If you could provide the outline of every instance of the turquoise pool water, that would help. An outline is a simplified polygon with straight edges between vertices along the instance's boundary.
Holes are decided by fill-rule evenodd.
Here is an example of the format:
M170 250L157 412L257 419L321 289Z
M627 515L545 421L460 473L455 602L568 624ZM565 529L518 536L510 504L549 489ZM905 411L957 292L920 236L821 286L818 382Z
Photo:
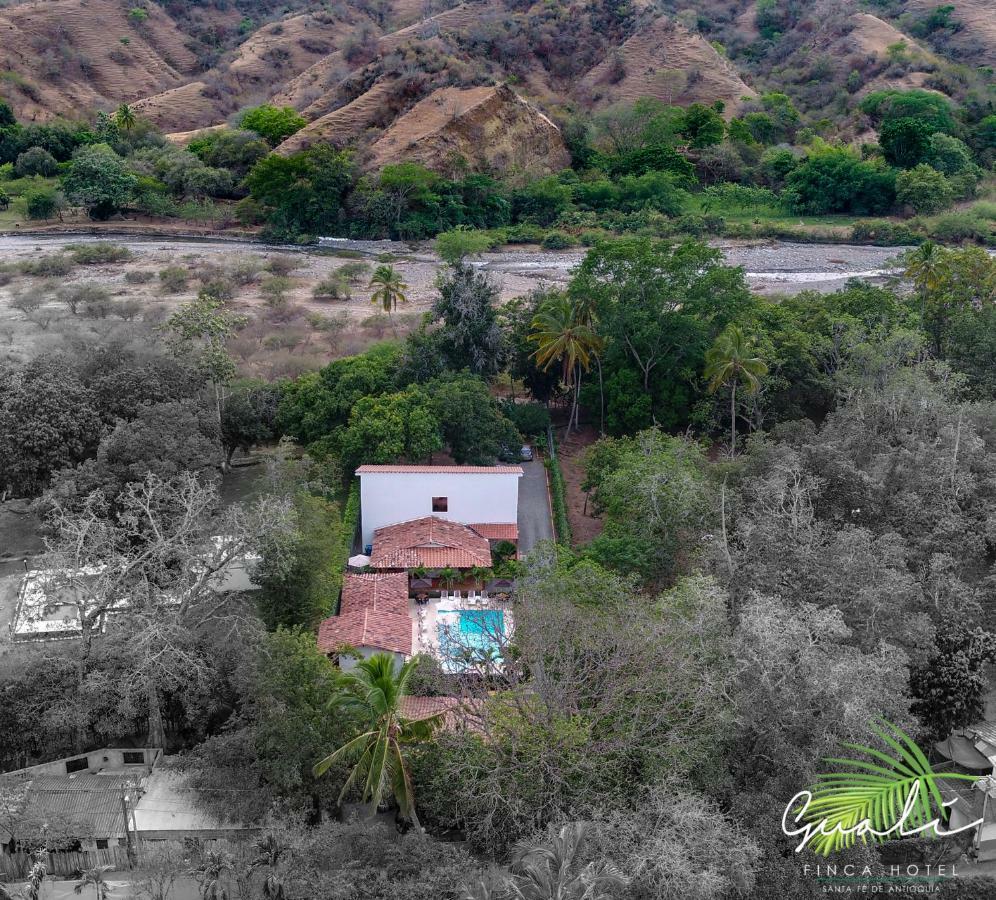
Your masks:
M458 626L439 622L438 633L440 650L444 659L443 666L448 671L462 671L475 663L490 659L500 661L501 638L505 635L504 611L499 610L439 610L440 614L455 613L459 615Z

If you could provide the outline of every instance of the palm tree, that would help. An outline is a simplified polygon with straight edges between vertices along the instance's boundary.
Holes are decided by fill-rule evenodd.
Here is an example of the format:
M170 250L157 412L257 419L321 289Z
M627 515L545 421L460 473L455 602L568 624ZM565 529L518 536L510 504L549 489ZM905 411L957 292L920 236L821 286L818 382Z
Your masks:
M415 721L401 716L401 705L417 662L413 657L398 668L396 659L389 653L375 653L344 675L345 691L340 702L346 710L357 714L366 724L366 730L314 765L313 773L317 778L338 762L356 761L336 801L340 806L349 791L362 783L362 801L368 804L368 815L375 814L386 792L393 794L401 816L412 822L419 832L421 827L416 814L412 783L405 752L407 748L430 739L434 731L442 722L442 714Z
M397 309L398 302L407 302L406 292L409 286L402 280L401 273L389 265L381 265L376 268L367 287L377 287L370 300L374 303L380 303L384 311L390 314Z
M116 125L123 130L128 132L136 126L137 120L131 108L126 104L122 103L117 109L114 117Z
M531 325L532 330L527 338L538 346L532 355L538 365L545 371L557 360L563 364L563 378L573 396L567 431L577 426L579 415L579 395L582 369L588 372L592 360L602 348L604 341L594 332L593 319L589 305L582 303L573 303L565 293L559 292L552 295L539 307Z
M765 362L754 354L754 348L739 326L730 324L718 337L705 356L706 363L704 376L709 382L708 389L712 394L724 386L731 387L731 456L736 454L736 397L738 384L743 383L750 394L756 393L760 385L760 378L767 374L768 368Z
M111 871L114 867L110 865L94 866L81 872L81 878L74 884L74 894L80 895L86 887L91 885L95 887L96 900L104 900L112 889L104 878L105 873Z
M921 320L925 317L927 300L930 294L940 286L947 264L945 249L931 241L926 241L914 250L908 252L904 258L905 265L904 276L912 281L920 293L921 309Z
M514 900L607 900L620 895L630 881L611 863L596 864L592 862L582 867L576 860L589 828L585 823L569 823L549 835L545 841L535 846L519 844L513 854L512 873L505 886Z

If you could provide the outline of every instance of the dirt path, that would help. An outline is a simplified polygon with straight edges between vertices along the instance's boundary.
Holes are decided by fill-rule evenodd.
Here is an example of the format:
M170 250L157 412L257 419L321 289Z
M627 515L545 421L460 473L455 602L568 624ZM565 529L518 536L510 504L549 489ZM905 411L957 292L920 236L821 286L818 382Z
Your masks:
M584 453L598 438L597 430L590 426L586 426L566 439L559 438L558 450L560 465L565 484L568 518L571 528L574 546L580 546L588 543L600 534L603 528L603 522L586 511L586 495L581 486L585 477L583 461Z

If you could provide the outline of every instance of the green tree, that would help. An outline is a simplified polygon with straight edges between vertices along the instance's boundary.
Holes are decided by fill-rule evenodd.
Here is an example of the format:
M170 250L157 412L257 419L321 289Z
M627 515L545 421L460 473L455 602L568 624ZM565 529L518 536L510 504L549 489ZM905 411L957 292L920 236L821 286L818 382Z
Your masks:
M335 605L341 581L336 558L329 549L340 545L343 526L338 507L333 503L299 489L295 494L293 520L290 528L279 527L261 537L260 561L253 571L253 581L260 586L255 598L260 615L269 629L302 627L310 631L316 628L321 620L331 614Z
M236 450L249 451L253 446L270 442L278 438L277 413L282 393L280 386L260 381L246 381L234 385L223 409L221 423L222 441L229 463Z
M931 137L933 130L929 124L914 118L900 118L887 120L880 129L879 143L882 148L886 161L901 168L910 169L925 161L931 153Z
M970 148L959 139L938 131L930 136L930 147L926 161L934 168L948 176L955 175L963 171L976 169Z
M722 141L725 133L725 124L721 115L714 109L699 103L693 103L685 111L680 132L688 141L690 146L697 149L718 144Z
M448 366L453 370L468 369L475 374L488 378L502 370L506 359L506 348L503 335L497 321L496 306L501 292L494 279L470 266L461 264L453 266L449 274L439 282L439 297L432 306L433 315L442 321L434 336Z
M928 660L910 669L910 686L914 699L911 708L929 730L932 740L944 740L954 731L981 720L985 712L985 698L988 685L986 667L996 662L996 635L981 628L971 628L960 622L948 621L938 630L934 652Z
M14 174L19 177L33 176L52 177L58 172L58 164L54 157L46 150L40 147L31 147L18 155L14 165Z
M521 443L521 438L516 428L502 413L483 380L467 373L447 375L425 384L425 390L431 398L443 439L457 464L491 465L501 456L510 452L516 453Z
M898 173L896 177L896 197L897 203L911 207L916 214L928 214L940 211L951 206L954 199L954 192L947 178L941 173L926 164L919 164L908 170Z
M64 182L64 190L67 198L71 204L85 208L93 219L107 219L128 202L137 183L135 176L128 171L124 160L107 144L96 144L79 149L74 155Z
M785 196L798 212L817 215L844 213L863 215L887 213L892 207L895 197L895 175L893 170L876 163L862 160L848 148L832 147L811 154L787 175Z
M313 771L317 778L341 761L356 761L339 795L339 805L353 788L360 788L363 802L367 803L369 816L375 814L386 795L392 794L401 816L420 829L408 759L410 748L427 741L441 724L441 715L418 720L407 720L401 713L402 700L408 694L409 682L417 661L412 659L400 665L391 654L377 653L359 663L344 676L344 691L340 702L344 709L361 720L368 729L315 764Z
M353 182L354 166L351 154L346 151L337 151L326 144L286 156L271 154L258 161L249 172L245 183L252 197L268 209L268 224L279 234L298 235L302 234L319 235L333 231L341 220L343 199Z
M337 442L345 465L348 469L364 463L389 464L404 460L425 460L443 447L440 425L431 400L421 388L413 387L408 390L374 397L363 397L356 402L349 417L349 423Z
M238 328L245 324L246 318L226 311L223 302L202 292L195 300L180 306L166 322L163 328L167 337L167 342L174 354L190 361L192 368L211 384L219 429L223 428L223 411L226 387L236 374L235 364L226 348L226 342Z
M399 302L407 302L406 292L408 288L400 272L390 265L377 266L370 280L368 287L375 289L371 296L371 303L380 304L381 308L390 315L396 311Z
M100 434L101 424L94 393L75 379L66 378L63 367L38 362L20 370L4 371L0 385L0 495L31 496L42 490L53 472L61 468L75 465L96 447Z
M491 246L492 240L490 236L484 233L459 228L438 234L435 241L435 249L438 255L447 263L454 266L461 264L467 256L476 256L488 250Z
M567 428L579 427L579 405L582 371L587 371L603 346L602 338L595 332L591 319L584 304L573 301L567 293L558 292L549 294L537 311L532 323L532 328L529 338L536 346L533 356L538 367L548 370L556 362L561 363L563 380L572 394L572 406Z
M264 104L246 111L239 120L240 127L256 133L263 137L273 148L302 128L308 122L291 107L276 107L270 104Z
M730 388L731 455L736 456L737 387L741 382L749 393L756 393L760 386L760 379L767 374L768 368L765 362L755 354L755 348L739 326L731 324L717 337L716 341L706 354L704 376L709 384L709 390L714 393L724 386Z

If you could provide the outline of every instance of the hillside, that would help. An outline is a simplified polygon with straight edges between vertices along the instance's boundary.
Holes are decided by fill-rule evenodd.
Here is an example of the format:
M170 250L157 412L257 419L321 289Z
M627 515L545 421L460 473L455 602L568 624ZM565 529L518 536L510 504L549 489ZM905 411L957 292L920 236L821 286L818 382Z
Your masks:
M81 111L132 101L155 92L177 88L193 78L197 62L177 24L156 5L150 4L142 21L129 16L125 5L115 0L34 0L5 8L0 14L0 69L3 73L3 95L10 99L22 120L44 120L58 115L72 117Z
M513 178L516 174L543 175L554 173L570 166L570 157L559 130L551 121L505 86L466 89L444 88L435 92L393 123L385 134L371 146L372 168L405 161L416 161L431 169L442 170L454 156L464 159L473 171L497 170Z
M849 139L868 133L868 123L856 109L862 96L877 89L926 87L961 97L982 91L987 74L969 67L996 60L996 23L993 0L961 0L939 14L931 0L914 0L868 10L856 0L826 0L810 5L719 0L692 7L684 0L644 0L623 6L577 0L556 2L417 0L349 0L322 8L297 0L279 7L267 0L211 0L193 5L180 0L136 6L121 0L15 0L0 13L0 92L23 122L92 115L125 102L162 130L179 135L225 123L243 108L265 102L295 108L309 123L281 147L284 153L323 142L359 146L368 160L395 158L402 147L414 158L437 158L441 147L464 140L441 134L440 100L474 96L470 91L502 84L554 121L649 96L677 105L723 102L726 118L756 110L760 93L785 92L810 121L833 122L833 134ZM497 120L483 129L488 134L501 130ZM419 142L431 142L436 149L417 149Z

